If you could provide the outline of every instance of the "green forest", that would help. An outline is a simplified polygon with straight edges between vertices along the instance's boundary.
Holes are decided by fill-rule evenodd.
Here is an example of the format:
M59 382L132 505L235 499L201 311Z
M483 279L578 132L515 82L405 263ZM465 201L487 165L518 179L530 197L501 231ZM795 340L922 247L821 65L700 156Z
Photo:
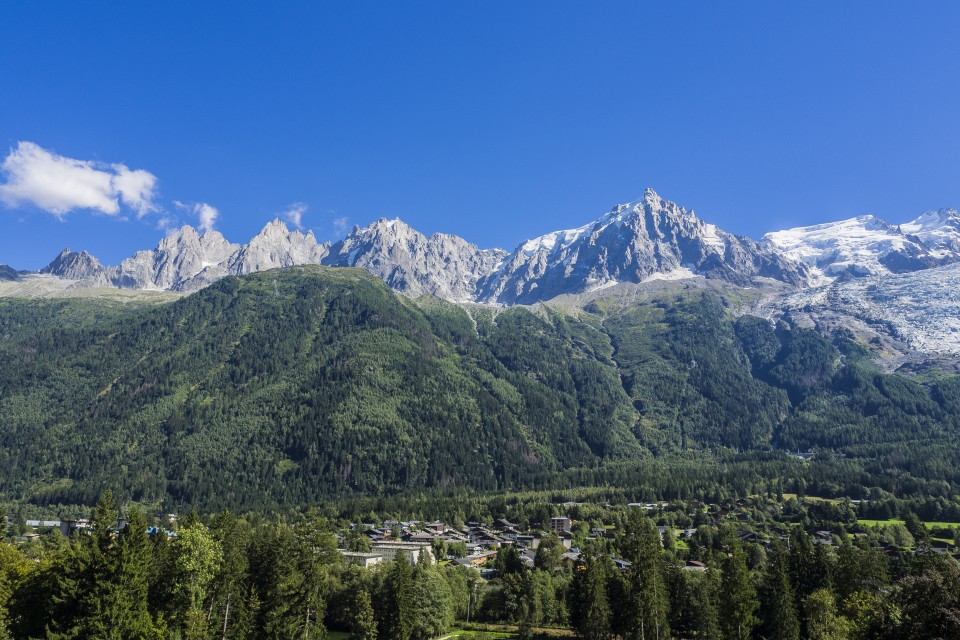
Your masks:
M628 499L670 499L756 492L775 480L787 491L829 496L952 497L960 480L960 378L938 373L911 376L882 373L868 347L848 332L828 335L733 312L732 296L721 291L678 288L624 306L601 300L580 308L540 305L530 308L461 307L430 298L405 299L362 270L300 267L230 278L170 304L121 305L99 300L0 300L0 500L21 509L91 505L109 488L122 500L151 507L277 511L295 505L373 495L429 495L579 487L618 487ZM815 452L813 460L799 461L788 453Z
M486 307L399 296L362 270L301 267L228 278L173 303L119 303L104 299L0 300L0 504L7 505L0 551L0 638L302 638L424 640L442 637L580 638L584 640L674 638L837 639L960 638L960 566L953 558L960 524L960 378L941 371L907 376L882 372L869 345L845 330L827 334L740 313L742 290L677 286L629 302L603 297L583 306ZM535 552L518 542L493 546L481 570L458 561L467 549L434 538L435 562L390 560L368 568L351 564L342 551L364 551L370 545L357 524L390 518L465 524L507 518L540 543ZM26 519L89 517L92 526L67 535ZM565 540L546 534L551 518L568 511L575 521ZM385 535L407 539L419 531L396 526ZM651 512L625 506L645 502L660 505Z
M286 520L223 512L202 518L190 514L175 523L155 520L137 508L122 509L108 491L93 509L90 529L64 537L56 527L28 543L11 544L0 535L0 639L255 639L433 640L437 638L577 638L581 640L712 639L801 640L945 640L960 637L960 564L949 555L935 552L946 534L960 540L960 526L926 525L908 510L897 524L863 525L849 501L800 500L773 492L717 505L676 501L648 513L636 507L575 504L570 553L559 536L542 532L534 552L513 544L496 549L482 569L452 561L464 555L464 546L435 539L431 544L437 562L422 554L414 563L402 554L369 568L351 564L341 549L368 551L370 543L355 523L316 509L302 509ZM471 514L510 513L522 528L539 529L558 507L533 494L447 505Z

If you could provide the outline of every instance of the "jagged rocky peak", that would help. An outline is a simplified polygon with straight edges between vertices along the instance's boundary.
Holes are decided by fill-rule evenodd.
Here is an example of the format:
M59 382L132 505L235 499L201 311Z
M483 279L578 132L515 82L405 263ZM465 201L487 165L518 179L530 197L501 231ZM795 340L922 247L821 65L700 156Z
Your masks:
M19 273L14 269L4 264L0 264L0 281L13 281L19 279Z
M723 279L744 285L761 276L799 286L808 282L808 268L760 246L750 239L732 235L698 218L694 212L662 198L649 187L637 201L616 206L598 219L579 228L553 232L521 244L506 260L503 267L484 282L480 297L483 301L506 303L529 303L549 299L561 294L586 292L621 282L639 283L649 279L674 279L698 276Z
M325 263L334 266L354 266L361 267L383 279L391 287L409 295L430 294L453 301L471 301L476 298L479 281L493 272L507 252L499 249L481 249L458 236L438 233L427 237L398 219L390 220L382 218L365 228L355 227L344 239L333 246Z
M208 230L202 234L188 224L162 239L155 250L141 251L123 261L112 273L114 284L119 287L139 289L176 289L208 267L222 263L238 249L238 245L230 243L216 230Z
M765 245L789 257L807 264L824 280L840 277L860 277L908 272L943 264L942 256L934 255L920 238L902 232L911 225L894 226L873 215L864 215L845 220L795 228L766 234L762 240Z
M228 271L232 274L240 275L275 268L309 264L319 264L329 251L329 244L317 242L311 230L305 234L298 230L291 231L281 220L275 219L270 222L247 244L237 250L228 261Z
M106 270L97 259L86 251L76 252L66 248L51 262L39 272L70 280L100 280L104 278Z

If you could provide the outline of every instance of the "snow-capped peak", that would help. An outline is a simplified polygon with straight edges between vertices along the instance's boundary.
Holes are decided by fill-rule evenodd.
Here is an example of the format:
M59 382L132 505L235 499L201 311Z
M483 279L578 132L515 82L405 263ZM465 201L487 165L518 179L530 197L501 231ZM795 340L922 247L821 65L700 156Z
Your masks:
M825 278L844 276L863 276L896 273L933 266L928 248L920 241L904 234L901 228L890 224L874 215L862 215L849 219L768 233L762 238L764 244L781 252L791 258L805 263L819 272Z
M926 212L911 222L903 224L899 227L903 233L917 238L921 241L937 256L949 258L960 254L960 213L955 209L945 208Z

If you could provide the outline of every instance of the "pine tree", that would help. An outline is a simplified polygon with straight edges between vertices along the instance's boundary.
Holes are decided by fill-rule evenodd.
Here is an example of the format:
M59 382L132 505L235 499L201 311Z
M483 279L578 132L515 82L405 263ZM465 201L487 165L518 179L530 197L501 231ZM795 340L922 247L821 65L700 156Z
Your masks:
M64 553L62 564L55 569L55 584L51 598L52 608L47 634L48 638L56 640L91 637L119 640L123 637L115 627L115 622L123 616L123 603L116 581L119 570L119 559L113 545L113 525L116 521L116 505L111 491L106 490L93 511L91 534L75 536Z
M404 554L398 553L390 565L383 587L384 591L380 599L383 605L379 627L382 635L390 640L409 640L413 630L415 612L414 589L411 567Z
M794 588L797 601L797 609L801 609L802 601L814 591L819 588L826 586L829 579L822 555L818 556L811 539L801 527L795 527L790 533L790 563L791 581Z
M739 540L731 533L727 533L727 554L721 564L720 607L720 625L725 637L734 640L743 640L750 638L757 621L755 614L759 606L755 589L752 585L746 564L745 555Z
M573 596L576 601L576 611L575 628L579 637L585 640L607 640L611 634L611 612L607 594L607 569L603 556L598 554L589 558L585 570L579 572L576 580L573 585Z
M783 544L775 537L769 557L763 592L766 637L772 640L799 640L800 632L800 622L796 611L795 598L790 581L788 556Z
M377 640L377 626L369 592L358 585L349 602L350 640Z
M223 512L216 517L211 527L211 531L223 550L223 560L218 569L213 585L214 602L210 612L212 617L216 619L220 638L236 637L240 638L249 636L251 623L251 612L248 606L249 556L251 541L251 528L247 521L239 518L228 512Z
M413 637L418 640L426 640L438 636L453 623L453 607L452 596L448 582L433 568L419 565L413 573L415 610Z
M658 531L650 519L642 517L638 510L632 510L625 527L624 556L631 564L629 575L627 624L626 635L627 640L656 640L669 637L668 612L669 605L661 557L660 537Z
M115 573L112 579L115 611L109 623L116 637L135 639L150 638L156 633L148 608L148 578L152 559L150 544L146 536L146 521L142 512L135 509L129 515L127 524L119 535L113 548L116 558Z

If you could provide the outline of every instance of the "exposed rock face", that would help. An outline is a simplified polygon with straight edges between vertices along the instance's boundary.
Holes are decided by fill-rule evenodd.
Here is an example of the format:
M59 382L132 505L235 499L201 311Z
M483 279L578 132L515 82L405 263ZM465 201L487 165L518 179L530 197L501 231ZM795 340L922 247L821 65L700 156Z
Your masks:
M192 277L179 283L175 288L180 291L192 291L200 289L228 275L239 275L271 269L308 264L318 264L329 252L329 244L317 242L312 232L304 234L299 231L290 231L282 221L276 219L269 223L247 244L240 246L222 261L209 265Z
M282 221L275 219L264 227L258 235L232 255L228 261L228 269L231 274L239 275L276 268L308 264L318 264L329 252L329 244L319 244L310 230L306 235L298 231L290 231Z
M75 252L65 248L52 262L42 269L40 273L56 276L63 279L81 281L91 286L109 286L107 271L96 258L85 251Z
M6 265L0 264L0 281L13 281L18 279L19 275L17 271L10 267Z
M117 286L122 288L179 290L184 283L190 281L206 268L220 264L238 249L238 245L230 243L217 231L210 230L201 235L192 226L184 226L179 231L164 238L155 250L140 251L125 260L111 272L111 280Z
M564 293L578 293L597 289L619 282L642 282L647 279L692 277L697 275L745 284L758 277L766 277L799 286L808 283L808 271L806 267L760 246L748 238L735 236L697 218L694 213L661 198L651 189L647 189L641 201L618 206L594 222L577 229L553 232L522 244L506 259L502 268L484 281L479 297L483 301L507 303L530 303L551 298Z
M478 283L494 271L506 255L505 251L498 249L483 250L459 237L446 234L436 234L426 237L399 220L381 219L363 230L356 227L345 239L335 244L324 263L333 266L354 266L361 267L383 279L392 288L409 295L430 294L453 301L471 301L476 298Z
M725 232L648 188L640 200L619 206L580 228L552 232L520 244L512 253L497 249L482 249L456 236L438 233L427 237L398 220L381 219L365 228L356 227L337 244L318 243L312 232L291 231L281 220L273 220L245 245L231 244L217 231L200 234L188 225L161 241L156 249L139 252L113 268L105 268L89 254L66 251L42 271L74 282L70 286L99 286L186 291L198 290L225 276L305 264L360 267L383 279L391 288L411 296L430 294L452 301L526 305L563 295L596 291L616 284L699 277L724 280L744 287L773 280L795 287L827 284L853 277L888 276L933 268L960 261L960 215L953 208L927 212L911 222L896 227L872 216L770 233L759 242ZM18 277L16 272L0 270L0 278Z

